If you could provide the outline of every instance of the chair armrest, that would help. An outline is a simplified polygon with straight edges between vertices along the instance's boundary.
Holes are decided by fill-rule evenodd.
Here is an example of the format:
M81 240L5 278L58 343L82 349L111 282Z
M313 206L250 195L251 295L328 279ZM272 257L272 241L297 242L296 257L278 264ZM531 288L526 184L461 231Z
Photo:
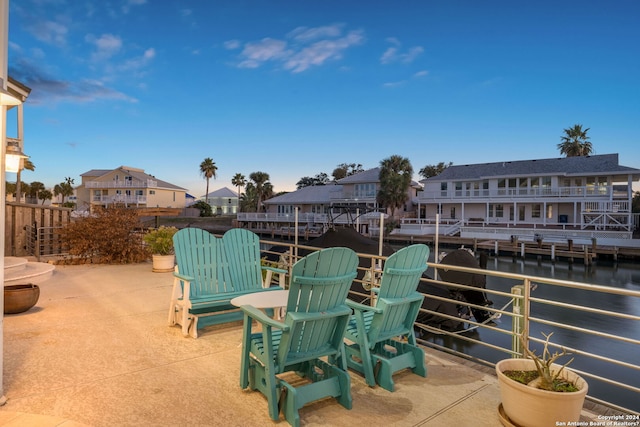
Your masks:
M400 275L411 275L424 272L428 267L427 263L423 266L417 267L418 268L408 269L399 269L390 267L382 273L387 272L391 274Z
M274 267L266 266L261 266L262 271L266 271L266 276L264 279L262 284L263 288L269 288L271 285L272 277L274 273L278 274L278 286L284 289L285 285L285 277L288 272L287 270L282 269Z
M194 281L195 278L194 277L182 274L176 271L174 271L173 275L178 278L182 280L187 281L189 282Z
M239 308L245 313L245 315L255 320L260 324L269 326L277 328L285 331L289 329L287 325L268 316L262 311L250 305L244 305Z
M383 311L382 310L376 307L363 304L350 300L347 299L346 302L347 305L352 308L359 311L373 311L377 313L381 313Z
M266 266L261 266L262 269L265 270L271 271L275 273L285 274L288 272L287 270L274 267Z

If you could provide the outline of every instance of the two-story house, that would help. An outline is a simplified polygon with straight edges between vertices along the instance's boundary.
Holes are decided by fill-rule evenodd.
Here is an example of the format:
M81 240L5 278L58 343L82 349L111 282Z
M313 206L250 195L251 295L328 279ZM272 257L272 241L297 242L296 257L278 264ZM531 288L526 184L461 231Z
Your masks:
M238 203L239 201L237 193L227 187L223 187L208 194L200 197L200 200L207 202L211 206L213 214L218 215L235 215L238 210Z
M130 207L167 208L184 208L186 201L186 189L156 178L146 173L141 169L125 166L121 166L113 170L95 169L81 174L82 183L76 188L77 204L79 209L87 208L91 209L96 206L107 206L113 204L123 204Z
M437 176L423 180L424 190L418 196L418 219L403 221L400 232L404 234L434 234L435 215L439 215L440 234L480 237L484 235L494 238L515 236L533 238L535 234L559 237L573 236L578 237L631 239L634 226L634 217L632 213L633 183L640 178L640 170L620 165L617 154L598 155L513 161L450 166Z
M380 207L377 201L377 194L380 189L379 168L373 168L324 185L310 186L263 201L267 213L238 213L238 221L260 227L260 223L267 224L270 228L292 225L295 220L295 208L299 209L297 220L300 226L325 229L332 224L346 224L355 225L361 233L368 234L378 229L381 216L388 217L391 213L391 209ZM407 201L404 206L395 212L396 217L414 217L418 190L422 187L416 182L412 182L407 195Z

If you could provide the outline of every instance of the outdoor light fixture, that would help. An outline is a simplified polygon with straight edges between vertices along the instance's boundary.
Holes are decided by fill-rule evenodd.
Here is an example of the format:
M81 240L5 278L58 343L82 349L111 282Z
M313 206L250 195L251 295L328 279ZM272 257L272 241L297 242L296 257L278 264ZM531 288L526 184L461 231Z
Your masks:
M19 140L12 138L7 138L7 143L5 159L5 171L8 172L17 173L20 169L21 164L21 160L29 157L22 152L19 144Z

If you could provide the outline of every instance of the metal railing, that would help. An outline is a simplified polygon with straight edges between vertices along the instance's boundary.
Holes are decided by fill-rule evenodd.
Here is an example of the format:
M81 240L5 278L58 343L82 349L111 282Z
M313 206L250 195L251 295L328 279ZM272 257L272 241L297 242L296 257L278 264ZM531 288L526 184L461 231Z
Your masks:
M638 361L640 346L640 290L605 286L504 272L447 265L448 270L484 275L487 279L487 289L482 289L494 303L493 307L472 304L459 299L459 292L467 290L478 291L477 288L422 276L421 282L447 288L450 292L448 297L426 294L426 298L468 310L484 310L492 316L483 322L422 308L420 313L463 323L468 327L461 331L450 331L426 324L416 323L416 330L420 332L418 340L422 345L449 353L488 366L494 366L497 361L506 357L522 357L522 343L539 352L543 341L541 333L555 333L548 347L557 349L564 348L576 357L570 368L589 381L589 400L622 412L639 411L640 407L629 408L629 402L640 402L640 367ZM372 301L373 293L369 291L379 280L385 257L358 253L361 260L356 283L363 286L353 286L349 298ZM272 256L279 256L280 267L290 269L294 262L302 256L301 252L320 249L308 246L262 240L263 247L280 247L279 251L263 251ZM440 270L445 265L429 263L429 272ZM586 317L591 324L584 324Z
M36 225L25 226L26 234L26 249L29 254L37 258L38 261L41 261L42 257L62 255L68 254L68 248L61 238L60 230L65 227L60 226L56 227L39 227Z

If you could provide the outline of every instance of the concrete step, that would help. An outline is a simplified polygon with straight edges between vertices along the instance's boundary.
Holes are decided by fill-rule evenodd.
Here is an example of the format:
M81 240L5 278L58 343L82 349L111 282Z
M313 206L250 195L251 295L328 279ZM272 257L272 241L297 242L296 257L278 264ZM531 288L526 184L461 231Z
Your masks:
M17 257L4 257L4 263L5 275L9 270L13 271L20 270L24 269L29 260Z
M55 266L51 264L39 262L31 262L25 259L10 257L5 257L4 285L12 285L32 283L37 284L41 283L47 280L52 276Z

